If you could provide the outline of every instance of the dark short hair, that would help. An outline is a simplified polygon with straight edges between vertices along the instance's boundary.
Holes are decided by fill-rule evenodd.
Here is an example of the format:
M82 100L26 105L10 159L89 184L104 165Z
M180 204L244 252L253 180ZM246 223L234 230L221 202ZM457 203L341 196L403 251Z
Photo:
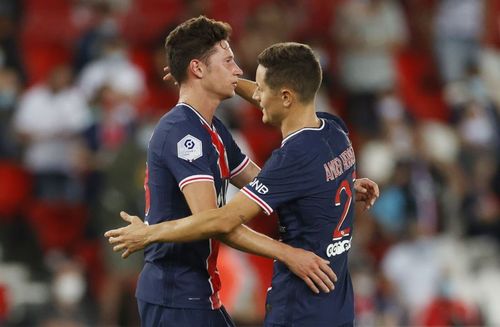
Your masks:
M283 87L288 87L294 90L299 96L299 100L305 104L313 100L322 80L322 71L318 60L311 48L307 45L293 42L275 44L267 48L258 55L258 64L262 65L266 70L265 82L272 90L277 90Z
M214 51L213 47L219 42L229 39L232 30L229 24L211 19L204 16L200 16L188 20L177 26L167 37L165 43L168 64L170 68L171 73L177 82L181 83L186 79L187 73L187 68L191 60L196 59L206 61Z

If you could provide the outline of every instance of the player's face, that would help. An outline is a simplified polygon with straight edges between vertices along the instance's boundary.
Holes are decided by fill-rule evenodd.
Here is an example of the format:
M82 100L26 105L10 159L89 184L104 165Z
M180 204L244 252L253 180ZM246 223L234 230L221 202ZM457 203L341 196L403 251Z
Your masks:
M265 82L265 78L267 69L261 65L259 65L256 72L256 79L257 87L253 95L253 99L259 102L263 115L262 120L264 123L279 126L284 118L285 112L282 103L280 92L272 89Z
M222 41L214 46L216 51L208 58L207 73L204 77L204 84L207 89L216 94L222 99L230 98L235 95L235 89L237 85L238 77L242 75L242 71L236 63L234 59L234 55L227 41Z

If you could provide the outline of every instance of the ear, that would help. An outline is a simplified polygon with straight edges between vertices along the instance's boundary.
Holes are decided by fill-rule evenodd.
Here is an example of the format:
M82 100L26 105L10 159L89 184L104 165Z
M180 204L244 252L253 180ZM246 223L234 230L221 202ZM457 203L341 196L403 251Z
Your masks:
M291 106L295 100L295 94L289 89L284 88L286 89L281 89L281 95L283 106L287 108L291 107Z
M204 70L204 66L202 62L200 60L194 59L190 61L188 68L191 73L195 76L200 79L203 77Z

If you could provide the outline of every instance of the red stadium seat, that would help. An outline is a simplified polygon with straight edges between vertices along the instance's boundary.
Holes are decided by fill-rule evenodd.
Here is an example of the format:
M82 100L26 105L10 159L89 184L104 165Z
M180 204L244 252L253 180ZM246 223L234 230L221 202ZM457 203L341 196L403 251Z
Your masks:
M13 163L6 161L1 161L0 166L0 219L7 220L13 219L20 211L27 201L30 195L32 182L31 177L23 168Z
M7 287L1 284L0 285L0 324L6 320L9 307L8 306L7 291Z
M71 250L83 239L84 230L87 220L87 208L82 204L72 204L61 202L51 202L38 200L33 202L28 210L27 217L30 224L38 237L42 250L47 251L52 249Z
M409 50L400 54L397 60L399 93L410 111L417 119L433 119L444 120L448 119L449 113L444 101L441 90L435 81L431 82L434 73L432 59L428 54Z
M41 46L25 47L23 52L27 70L28 78L28 83L31 85L45 80L52 69L59 65L69 63L71 62L71 53L69 49L60 45L49 45L45 46Z

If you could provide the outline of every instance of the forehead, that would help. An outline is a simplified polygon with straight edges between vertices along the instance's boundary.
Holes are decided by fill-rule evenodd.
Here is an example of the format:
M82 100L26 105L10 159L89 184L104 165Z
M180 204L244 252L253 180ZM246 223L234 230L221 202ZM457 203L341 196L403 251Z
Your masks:
M227 40L224 40L219 42L213 47L215 48L215 52L211 55L214 56L219 56L223 57L230 56L234 56L233 52Z
M261 85L262 85L265 83L265 79L266 69L265 67L259 64L256 71L256 82Z

